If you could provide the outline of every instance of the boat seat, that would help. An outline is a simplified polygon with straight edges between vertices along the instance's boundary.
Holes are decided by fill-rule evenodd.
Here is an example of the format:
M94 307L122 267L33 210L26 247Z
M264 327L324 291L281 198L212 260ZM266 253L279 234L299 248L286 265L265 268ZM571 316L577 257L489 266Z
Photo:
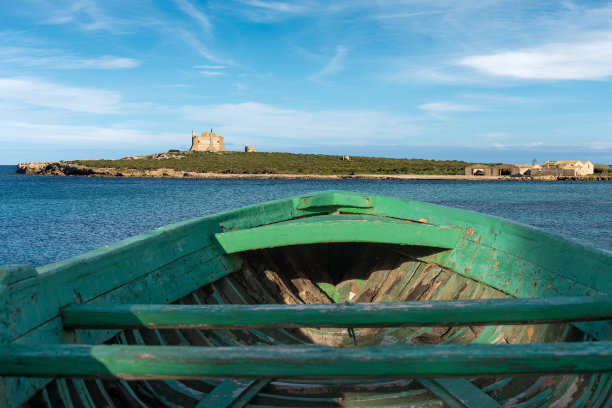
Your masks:
M215 238L220 248L227 254L259 249L294 245L336 242L363 242L408 245L415 245L449 249L455 248L463 232L461 228L455 228L444 226L437 226L422 222L418 222L371 215L343 214L331 214L322 216L301 218L258 227L220 233L215 234Z

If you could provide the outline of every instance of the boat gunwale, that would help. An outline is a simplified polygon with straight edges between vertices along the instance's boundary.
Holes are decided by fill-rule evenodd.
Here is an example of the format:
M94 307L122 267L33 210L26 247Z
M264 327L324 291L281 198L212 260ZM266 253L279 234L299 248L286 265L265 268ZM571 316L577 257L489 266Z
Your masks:
M482 277L500 282L498 289L516 297L555 296L570 294L607 294L612 292L612 283L609 279L612 252L591 246L580 241L502 218L460 209L410 200L338 191L328 191L291 197L179 222L134 236L66 260L34 268L23 267L17 280L8 266L0 266L0 303L5 305L0 321L0 343L16 341L23 344L62 343L67 340L61 330L59 309L72 303L101 302L134 285L175 270L182 263L200 264L200 274L208 277L195 282L200 286L205 285L239 269L240 262L237 257L222 256L213 245L212 235L217 232L254 227L333 212L367 214L461 228L464 232L455 248L428 256L425 261L439 264L483 282ZM532 293L513 293L499 280L499 273L512 265L520 265L521 272L535 276L544 284ZM0 389L5 397L19 392L30 395L49 380L23 380L19 387L12 380L1 379ZM600 338L606 338L610 331L610 321L601 326L578 326ZM504 263L479 265L477 270L468 270L466 261L475 257L481 259L502 259ZM307 198L326 196L331 205L298 208ZM100 281L105 279L113 283L103 289L97 287L85 288L77 284L93 277ZM84 332L67 341L91 340L98 343L111 336L112 331L101 337ZM370 207L364 207L357 198L357 206L343 205L344 196L367 197ZM153 302L157 299L171 302L173 297L166 297L162 291L146 299ZM0 399L0 404L11 405L25 401L22 396L13 400ZM172 288L175 297L194 288L186 287L180 290ZM25 317L24 321L8 320L8 314ZM215 266L201 267L202 261L212 261ZM15 333L15 324L24 329ZM36 296L25 296L26 291L33 292ZM510 242L510 250L501 249ZM472 251L472 255L464 255L462 251Z

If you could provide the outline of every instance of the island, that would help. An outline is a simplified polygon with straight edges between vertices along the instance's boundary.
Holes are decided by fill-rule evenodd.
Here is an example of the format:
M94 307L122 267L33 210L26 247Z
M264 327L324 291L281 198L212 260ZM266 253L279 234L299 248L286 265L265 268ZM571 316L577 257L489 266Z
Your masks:
M478 175L466 174L466 168L478 164L454 160L403 159L374 157L261 152L209 151L183 151L171 150L167 152L141 156L130 156L114 160L85 160L19 163L17 172L28 174L70 176L109 177L208 178L300 179L425 179L486 180L538 179L538 176ZM595 174L587 176L544 176L540 179L584 179L595 180L612 178L607 165L595 165ZM490 166L500 165L491 162Z

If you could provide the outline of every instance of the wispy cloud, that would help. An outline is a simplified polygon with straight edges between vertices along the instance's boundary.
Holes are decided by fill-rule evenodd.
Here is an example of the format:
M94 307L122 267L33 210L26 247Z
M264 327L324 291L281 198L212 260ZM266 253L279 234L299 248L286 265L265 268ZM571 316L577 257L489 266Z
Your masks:
M210 77L226 76L229 74L228 73L224 71L226 67L223 65L199 65L195 67L195 68L199 70L200 74Z
M444 114L448 113L465 112L482 111L487 110L483 108L478 106L453 103L449 102L441 101L443 102L435 102L424 104L418 106L419 109L424 110L432 116L440 120L448 120L448 117Z
M301 12L307 9L304 5L294 4L286 2L276 1L250 0L243 0L242 3L254 7L266 10L285 13L296 13Z
M321 70L309 76L309 79L317 81L326 76L335 74L343 68L344 63L347 52L346 47L339 45L336 48L336 53Z
M79 112L96 113L120 113L122 98L120 94L110 91L69 86L48 82L37 78L23 77L21 78L0 78L0 101L16 104L20 104Z
M130 30L129 18L112 16L95 0L59 1L39 0L30 3L32 6L32 11L36 10L47 18L42 23L52 25L73 24L83 30L90 31L104 30L117 34Z
M199 65L194 67L197 69L212 70L223 69L226 67L222 65Z
M49 69L101 69L106 70L135 68L140 65L140 61L130 58L111 56L105 56L93 58L84 58L58 50L47 50L32 48L0 47L0 57L5 65L17 66L38 67Z
M513 136L512 134L505 132L491 132L483 134L478 136L483 140L487 141L494 140L507 140L512 138Z
M593 150L597 150L608 151L612 152L612 142L588 142L584 144Z
M202 75L211 77L218 76L227 76L227 73L219 71L200 71L200 72Z
M172 35L178 38L183 42L194 50L198 54L213 62L219 63L223 63L223 61L211 53L208 46L202 41L201 37L186 29L174 27L167 25L166 30Z
M120 126L59 125L51 123L46 123L19 121L10 121L0 121L0 140L4 140L9 141L17 135L27 135L28 143L39 143L48 144L51 142L69 142L77 144L79 146L90 146L92 142L98 147L100 143L108 146L114 144L129 145L153 142L163 137L159 134L152 134L143 130Z
M551 43L536 47L517 50L500 52L487 55L477 55L463 58L457 61L458 65L475 69L486 74L521 79L564 80L602 80L612 77L612 31L598 34L587 40L568 43Z
M473 147L486 148L506 150L518 150L531 149L544 146L544 143L539 141L533 141L535 142L515 143L502 143L498 142L480 143L477 145L467 145Z
M210 32L213 30L213 26L210 21L207 15L198 9L192 4L187 0L174 0L180 10L184 12L198 22L200 28L206 32Z
M209 50L212 33L214 27L207 15L202 11L198 5L188 0L174 0L175 7L183 13L172 13L167 11L168 5L163 3L158 6L150 1L137 4L130 2L109 2L98 0L30 0L30 8L22 7L19 13L34 15L38 20L42 15L47 18L41 23L52 25L69 25L84 31L105 31L115 35L119 35L146 30L154 36L160 35L169 37L173 41L180 41L189 47L196 53L212 61L218 62L219 58L215 57Z
M240 4L235 7L235 10L250 20L258 22L272 22L300 15L308 14L313 9L312 5L313 1L305 1L293 3L291 2L256 0L239 0Z
M233 143L241 143L264 142L269 145L270 140L282 140L284 145L291 142L309 140L312 144L369 143L374 135L389 141L404 141L418 132L418 127L408 117L374 110L336 111L312 111L280 108L275 106L254 102L243 102L245 103L192 106L184 106L180 111L186 119L209 127L213 126L228 134L234 134Z

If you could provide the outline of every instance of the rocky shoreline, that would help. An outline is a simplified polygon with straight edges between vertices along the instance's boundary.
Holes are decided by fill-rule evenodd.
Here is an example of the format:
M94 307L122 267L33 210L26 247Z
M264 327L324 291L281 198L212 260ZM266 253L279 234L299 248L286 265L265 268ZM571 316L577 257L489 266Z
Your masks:
M120 169L110 168L97 168L62 162L26 162L18 164L17 173L26 174L62 176L111 177L139 177L162 178L223 178L246 179L359 179L382 180L407 180L411 179L430 180L511 180L515 181L534 180L611 180L612 178L605 176L571 177L557 177L553 176L539 177L512 177L504 176L498 177L455 175L396 175L364 174L328 175L302 174L244 174L210 173L189 172L179 171L169 168L163 168L152 170Z

